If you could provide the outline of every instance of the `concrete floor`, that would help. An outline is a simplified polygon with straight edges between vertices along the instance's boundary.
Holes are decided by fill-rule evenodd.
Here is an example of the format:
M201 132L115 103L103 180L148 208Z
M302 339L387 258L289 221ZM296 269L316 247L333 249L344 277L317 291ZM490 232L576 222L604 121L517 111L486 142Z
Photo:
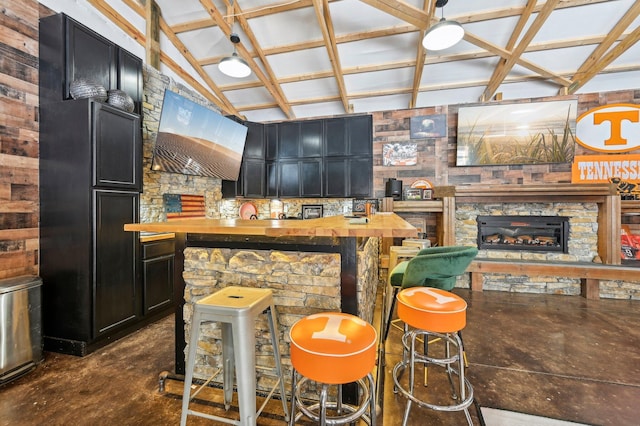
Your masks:
M603 300L594 301L575 296L529 295L487 291L481 293L455 290L469 302L467 326L463 334L470 366L467 371L478 403L483 406L510 410L589 424L618 426L639 424L637 406L640 401L640 301ZM179 424L182 382L167 379L165 393L158 392L158 376L161 371L173 371L173 319L169 317L83 358L47 352L43 363L30 373L0 388L0 425L175 425ZM392 426L401 424L405 400L392 392L390 372L401 356L400 333L394 329L387 341L383 413L377 423ZM410 418L410 425L466 425L463 413L437 413L414 406ZM259 419L259 425L282 425L281 407L276 400ZM438 393L439 380L434 371L430 375L429 386L419 391ZM208 420L189 417L188 425L217 424ZM475 424L482 424L472 405L471 413ZM215 400L218 391L207 390ZM213 401L209 406L216 410L220 405Z

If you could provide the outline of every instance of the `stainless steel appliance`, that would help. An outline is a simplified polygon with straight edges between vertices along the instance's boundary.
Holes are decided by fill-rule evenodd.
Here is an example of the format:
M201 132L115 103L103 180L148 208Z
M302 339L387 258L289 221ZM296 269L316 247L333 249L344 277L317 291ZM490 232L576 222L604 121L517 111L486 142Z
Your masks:
M42 359L41 294L42 281L40 277L34 276L22 276L0 280L0 384L10 381L32 370Z

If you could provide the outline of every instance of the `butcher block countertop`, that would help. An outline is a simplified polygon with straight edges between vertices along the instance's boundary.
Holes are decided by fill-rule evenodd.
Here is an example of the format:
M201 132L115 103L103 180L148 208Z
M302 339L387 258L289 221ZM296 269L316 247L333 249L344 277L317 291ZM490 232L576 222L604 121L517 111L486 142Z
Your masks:
M193 219L175 220L164 222L140 223L125 224L124 229L128 231L137 231L183 233L251 235L273 237L289 236L320 237L397 237L412 238L417 236L417 229L396 214L384 212L371 215L368 219L368 223L358 224L350 223L352 219L342 216L333 216L315 219L295 220L255 220L233 219Z

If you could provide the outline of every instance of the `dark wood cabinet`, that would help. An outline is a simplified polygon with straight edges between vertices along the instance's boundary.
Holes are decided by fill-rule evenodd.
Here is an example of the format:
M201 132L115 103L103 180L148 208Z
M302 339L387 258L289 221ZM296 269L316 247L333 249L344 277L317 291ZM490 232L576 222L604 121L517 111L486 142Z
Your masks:
M124 224L138 222L139 197L137 192L97 190L93 192L94 238L93 246L94 284L94 324L93 337L97 338L110 332L112 329L125 326L137 321L141 317L139 281L137 277L138 270L135 263L138 258L138 233L122 231Z
M360 116L350 116L328 119L324 122L326 135L325 150L325 156L372 156L372 118L369 114Z
M300 197L320 197L323 195L322 186L323 182L322 178L323 172L322 161L319 159L316 160L313 159L309 160L303 160L299 163L301 179Z
M142 189L142 137L140 116L91 99L70 100L69 84L76 79L87 79L111 89L124 89L134 100L137 111L141 111L142 87L142 63L140 59L63 14L59 14L40 19L39 67L40 119L40 272L43 282L43 332L45 349L77 355L84 355L158 318L160 313L148 311L145 302L141 277L139 233L123 231L124 224L139 222L139 193ZM172 313L171 307L162 314Z
M372 118L369 114L360 116L351 116L329 119L325 120L325 132L326 136L325 151L324 195L328 197L370 197L373 190L372 122Z
M40 101L41 105L71 98L69 87L74 80L85 79L101 85L107 90L118 89L125 91L135 102L134 112L140 116L142 112L141 106L143 91L142 60L94 31L61 13L40 19L39 29L40 39L39 49L40 64L39 75Z
M321 157L323 153L323 120L311 120L300 122L300 134L299 138L300 142L300 157L304 158L315 157Z
M339 159L325 159L325 170L324 177L325 195L328 197L340 197L347 193L348 184L347 179L347 159L337 158Z
M116 88L125 91L134 101L134 108L133 112L137 114L142 118L143 81L142 60L124 49L118 48L117 77L117 83Z
M141 246L142 256L142 266L143 314L148 315L174 305L173 295L174 289L174 277L175 239L162 239L162 240L143 242Z
M244 158L242 164L242 174L241 178L243 187L243 194L248 197L263 197L265 193L265 182L266 178L265 171L265 164L264 160L258 159L254 159Z
M266 152L265 159L269 161L270 160L276 160L278 157L278 123L272 123L266 124L264 130L265 134Z
M300 188L301 184L300 179L300 170L298 160L292 161L282 161L278 162L279 186L278 196L285 197L300 197Z
M265 165L266 169L266 191L265 195L268 197L277 197L279 192L279 184L278 167L278 163L273 161L267 161Z
M325 171L324 175L325 183L325 196L330 197L370 197L372 192L373 179L372 168L372 158L353 158L337 157L333 158L325 159Z
M238 182L222 181L222 197L229 198L240 196L259 198L264 197L314 198L319 197L370 197L373 189L372 118L369 114L334 118L263 124L246 122L249 128L243 159L241 178Z
M138 264L139 246L137 233L123 231L124 224L138 221L142 145L139 130L139 117L105 104L86 99L47 104L40 107L40 273L43 280L43 331L46 350L83 355L107 342L109 338L138 323L142 318L141 295Z
M260 123L244 122L240 124L244 124L248 129L244 149L243 158L261 159L264 160L265 156L265 149L264 126Z
M300 122L284 122L279 124L278 129L278 159L297 159L300 155Z
M69 101L76 103L83 109L86 104L91 110L88 120L92 121L93 159L92 163L94 168L93 174L93 186L124 188L140 191L142 189L141 150L139 117L134 114L130 114L109 105L98 102L89 103L85 100ZM65 107L71 104L64 102Z

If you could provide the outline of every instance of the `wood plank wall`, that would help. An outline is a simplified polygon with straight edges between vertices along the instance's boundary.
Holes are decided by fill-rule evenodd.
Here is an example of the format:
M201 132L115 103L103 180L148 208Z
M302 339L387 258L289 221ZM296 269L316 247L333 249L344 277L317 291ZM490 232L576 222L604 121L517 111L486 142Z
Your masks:
M38 159L39 153L38 92L38 31L39 3L35 0L0 0L0 205L0 279L23 275L38 275L39 220Z

